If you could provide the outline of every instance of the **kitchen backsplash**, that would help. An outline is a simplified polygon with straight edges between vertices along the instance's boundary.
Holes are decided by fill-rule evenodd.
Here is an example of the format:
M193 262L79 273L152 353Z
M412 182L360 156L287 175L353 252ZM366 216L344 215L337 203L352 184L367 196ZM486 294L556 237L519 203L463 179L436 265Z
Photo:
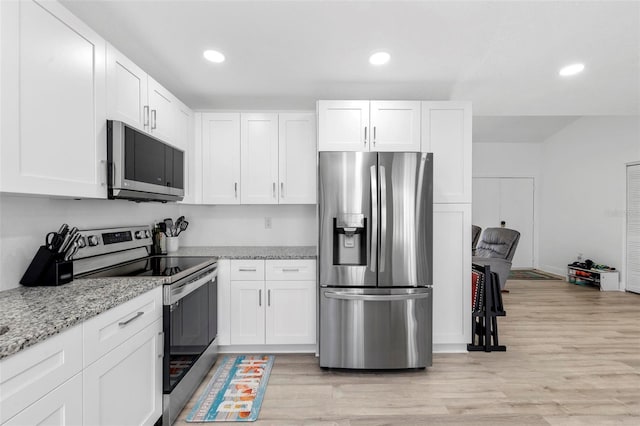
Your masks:
M273 245L296 246L315 245L317 240L316 205L196 206L171 203L138 203L120 200L79 200L0 194L0 291L19 287L19 281L39 246L43 244L46 233L58 229L63 222L82 229L109 226L151 224L166 217L176 218L184 214L189 222L189 227L180 237L182 246L239 246L244 245L267 246ZM265 218L270 218L271 229L265 229Z

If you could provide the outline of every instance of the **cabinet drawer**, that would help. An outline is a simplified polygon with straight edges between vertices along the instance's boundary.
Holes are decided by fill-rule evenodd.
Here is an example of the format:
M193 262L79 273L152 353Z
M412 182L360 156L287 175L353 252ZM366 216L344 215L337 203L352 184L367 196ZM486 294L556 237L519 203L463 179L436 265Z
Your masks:
M0 382L0 425L48 393L82 369L82 326L75 326L54 337L48 339L1 361L0 366L1 375Z
M238 259L234 260L231 260L231 280L252 281L256 280L261 281L265 279L264 266L265 261L261 259Z
M312 259L297 260L287 259L282 260L266 260L266 280L268 281L272 280L276 281L297 280L295 281L304 280L316 280L316 262Z
M162 287L158 287L131 300L119 306L109 310L84 323L83 331L84 353L84 366L87 366L162 316Z

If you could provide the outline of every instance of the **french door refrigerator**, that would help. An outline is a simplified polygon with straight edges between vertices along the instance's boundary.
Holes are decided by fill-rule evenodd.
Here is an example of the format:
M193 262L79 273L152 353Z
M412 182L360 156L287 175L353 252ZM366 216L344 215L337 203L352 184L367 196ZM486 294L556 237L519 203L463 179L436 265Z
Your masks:
M424 368L432 364L432 322L433 158L431 153L320 152L319 157L319 225L320 366L334 368L379 369Z

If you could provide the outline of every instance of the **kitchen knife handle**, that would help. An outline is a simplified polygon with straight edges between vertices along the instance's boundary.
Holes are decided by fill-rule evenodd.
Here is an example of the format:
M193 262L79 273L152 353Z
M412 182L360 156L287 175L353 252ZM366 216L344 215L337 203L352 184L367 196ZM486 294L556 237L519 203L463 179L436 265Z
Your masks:
M370 255L371 271L376 273L377 265L377 227L378 215L377 192L377 174L376 165L370 167L371 191L371 212L372 216L371 225L371 238Z
M149 126L149 106L147 105L146 104L143 108L143 127L145 127Z
M386 190L386 175L384 166L379 166L380 174L380 198L381 202L380 213L380 250L379 271L383 273L385 266L386 260L387 222L387 213Z
M153 130L157 128L156 114L156 110L154 109L152 110L151 111L151 121L152 121L151 125L151 129Z

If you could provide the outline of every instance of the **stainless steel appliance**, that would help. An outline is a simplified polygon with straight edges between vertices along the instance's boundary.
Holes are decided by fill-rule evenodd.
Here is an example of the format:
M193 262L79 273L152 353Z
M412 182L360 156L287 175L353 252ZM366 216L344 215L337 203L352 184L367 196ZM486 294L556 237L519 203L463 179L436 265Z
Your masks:
M108 194L109 199L127 199L141 201L181 201L184 196L184 152L167 144L151 135L141 132L121 121L107 120L107 156L108 166L107 170Z
M319 225L320 367L375 369L423 368L432 364L432 323L433 155L428 153L321 152L319 156Z
M152 242L149 227L123 227L119 228L82 230L83 241L74 260L75 277L111 277L138 276L161 277L163 284L163 322L164 344L163 373L163 425L169 425L173 423L181 410L215 362L217 355L217 257L185 257L149 255Z

